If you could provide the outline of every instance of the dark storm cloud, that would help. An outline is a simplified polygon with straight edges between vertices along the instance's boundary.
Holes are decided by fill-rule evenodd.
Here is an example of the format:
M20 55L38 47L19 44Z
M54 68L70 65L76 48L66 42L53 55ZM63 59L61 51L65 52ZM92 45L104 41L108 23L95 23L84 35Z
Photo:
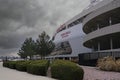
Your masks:
M34 26L34 25L39 18L38 16L40 16L44 15L44 10L43 12L42 7L38 6L37 2L35 1L37 0L0 0L0 17L1 21L5 21L7 24L6 19L8 20L8 19L17 21L22 23L23 24L30 26ZM6 24L5 26L3 25L2 27L6 27Z
M0 0L0 47L3 48L11 48L18 47L18 44L21 39L23 39L26 34L22 35L18 34L18 32L15 32L18 30L24 27L24 26L27 27L34 27L37 22L41 16L42 17L44 14L45 16L45 13L41 6L40 6L36 0Z
M8 34L8 36L4 35L6 36L0 36L0 44L1 48L6 49L18 48L20 45L22 40L26 38L25 37L21 35L17 35L13 34L14 35Z
M89 0L52 0L53 1L49 0L0 0L0 54L4 53L8 54L9 52L11 53L13 52L14 54L16 50L19 49L24 40L28 37L31 37L36 38L43 30L47 32L51 37L57 28L65 22L76 15L76 14L80 13L85 6L88 5L89 1Z

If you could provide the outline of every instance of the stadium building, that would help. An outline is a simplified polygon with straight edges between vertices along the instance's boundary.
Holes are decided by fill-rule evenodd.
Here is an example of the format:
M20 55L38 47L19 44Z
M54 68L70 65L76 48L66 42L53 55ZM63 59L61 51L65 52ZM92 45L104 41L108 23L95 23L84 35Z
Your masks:
M56 47L53 53L52 54L56 57L62 58L65 57L69 58L74 57L79 55L79 63L81 64L90 65L94 65L94 64L98 58L101 58L107 56L112 56L116 58L119 58L120 56L120 0L90 0L90 5L79 14L74 17L57 29L56 33L53 38L54 43L55 41ZM86 35L81 36L81 26L82 28L82 29L85 34ZM62 47L59 46L61 45ZM63 51L61 50L65 50ZM66 53L65 51L66 50Z
M65 24L59 27L56 31L55 35L53 37L53 42L55 43L55 47L52 53L50 54L52 55L46 58L58 59L73 60L78 60L78 54L81 53L91 52L91 49L89 49L83 46L83 38L84 36L82 31L81 33L82 29L82 24L80 23L76 25L68 26L66 22ZM80 30L81 28L81 32Z
M116 58L119 58L120 56L120 0L91 0L91 4L90 7L80 14L79 16L84 16L81 14L85 14L83 20L82 18L83 30L86 35L84 38L83 43L84 46L92 49L92 51L90 54L89 52L86 54L79 54L80 65L81 64L88 63L85 65L95 65L97 59L100 58L108 56L112 56Z

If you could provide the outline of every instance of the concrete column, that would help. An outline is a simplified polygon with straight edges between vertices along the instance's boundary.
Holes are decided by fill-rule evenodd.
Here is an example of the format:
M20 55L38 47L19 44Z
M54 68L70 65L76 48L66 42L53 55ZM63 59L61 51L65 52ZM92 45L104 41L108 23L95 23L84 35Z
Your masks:
M111 51L113 48L113 41L111 37L110 39L110 45Z
M109 25L112 25L112 20L110 16L109 21Z
M53 57L53 61L54 60L57 58Z
M93 40L90 40L90 41L92 45L92 51L94 51L94 49Z
M97 24L97 30L99 30L100 26L99 28L99 24Z
M100 51L100 42L98 42L98 51Z
M65 60L65 57L63 57L63 60Z
M94 51L94 46L92 44L92 51Z

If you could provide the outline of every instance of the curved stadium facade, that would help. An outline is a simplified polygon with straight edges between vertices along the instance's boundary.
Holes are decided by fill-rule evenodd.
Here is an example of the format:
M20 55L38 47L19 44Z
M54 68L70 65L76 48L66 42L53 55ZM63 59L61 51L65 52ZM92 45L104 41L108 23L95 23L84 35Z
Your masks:
M84 33L86 34L82 40L82 44L75 44L77 45L81 45L87 48L89 48L93 50L91 51L89 50L85 52L79 52L79 62L80 64L91 65L95 64L97 59L103 57L108 56L112 56L116 58L120 58L120 0L90 0L91 4L79 14L64 24L64 27L61 27L61 32L65 32L65 26L68 29L73 27L73 31L76 25L79 26L77 29L77 30L80 29L79 27L82 27ZM74 41L78 43L79 43L79 39L78 41ZM56 38L57 38L57 35L53 37ZM59 42L62 42L58 40L56 40ZM78 35L79 34L80 36L80 33L76 34ZM63 38L65 34L66 35L65 33L63 36ZM79 25L81 24L82 26ZM56 33L59 34L61 33ZM74 38L73 40L75 40ZM75 54L74 52L73 54ZM79 48L80 50L80 47Z
M90 49L89 49L83 46L83 36L80 31L80 28L82 32L82 25L81 23L70 27L66 26L66 24L63 25L56 30L56 33L53 37L53 42L55 43L55 47L52 53L50 54L52 55L47 58L54 59L59 59L74 60L78 60L78 54L80 53L84 53L92 50Z
M88 15L83 19L83 31L87 34L85 38L84 39L84 46L88 47L93 49L93 51L105 51L103 50L109 51L118 50L116 49L120 50L120 0L113 0L113 1L106 5L105 5L102 7L98 9L97 9Z
M120 0L106 0L102 1L96 5L88 9L89 11L93 10L93 11L89 13L89 14L85 16L82 22L83 24L83 31L85 32L86 36L85 35L83 44L84 46L92 49L92 51L91 53L83 54L79 54L80 62L81 64L85 64L82 62L86 62L88 64L86 65L91 65L92 63L94 64L98 58L104 57L107 56L112 56L116 58L119 58L120 56Z

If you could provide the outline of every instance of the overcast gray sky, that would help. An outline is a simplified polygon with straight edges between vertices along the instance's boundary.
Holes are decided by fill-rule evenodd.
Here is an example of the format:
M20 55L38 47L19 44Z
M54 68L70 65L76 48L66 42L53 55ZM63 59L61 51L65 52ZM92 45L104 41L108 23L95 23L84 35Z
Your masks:
M0 0L0 56L12 55L16 55L21 46L21 45L27 37L32 37L35 39L42 31L46 31L50 36L52 36L56 29L61 25L79 13L89 4L89 0Z

